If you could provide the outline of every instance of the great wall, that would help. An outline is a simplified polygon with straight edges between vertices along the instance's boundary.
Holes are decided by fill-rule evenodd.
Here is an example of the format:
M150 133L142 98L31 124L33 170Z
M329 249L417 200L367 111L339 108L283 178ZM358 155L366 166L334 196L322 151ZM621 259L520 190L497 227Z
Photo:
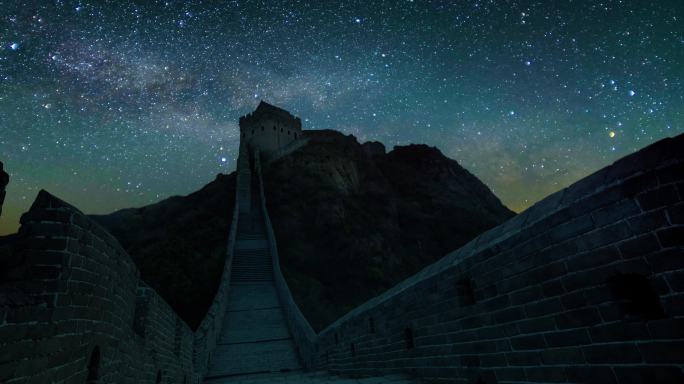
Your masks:
M300 121L285 111L263 103L253 114L240 119L241 139L234 212L222 279L213 303L197 331L193 332L157 293L140 280L138 270L116 239L76 208L42 190L28 212L22 216L20 232L0 240L0 383L149 383L310 382L361 382L515 383L528 382L619 383L684 383L684 135L663 139L551 195L505 223L486 232L381 295L367 301L316 335L296 306L280 268L276 241L265 203L261 167L306 143Z

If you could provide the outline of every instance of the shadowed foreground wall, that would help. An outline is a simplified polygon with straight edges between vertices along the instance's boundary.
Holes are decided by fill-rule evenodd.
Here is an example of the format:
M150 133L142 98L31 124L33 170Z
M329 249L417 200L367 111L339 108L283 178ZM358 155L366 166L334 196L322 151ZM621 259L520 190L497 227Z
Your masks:
M684 383L684 191L684 135L661 141L619 161L550 196L509 221L489 231L410 278L359 307L324 330L316 342L314 367L344 374L365 375L402 372L440 382L469 383L550 382L643 383Z
M85 383L88 378L97 378L99 383L189 383L192 377L193 334L189 328L156 293L139 280L139 271L116 240L79 211L42 190L30 211L23 216L19 233L11 238L4 238L0 244L2 266L0 280L0 383Z

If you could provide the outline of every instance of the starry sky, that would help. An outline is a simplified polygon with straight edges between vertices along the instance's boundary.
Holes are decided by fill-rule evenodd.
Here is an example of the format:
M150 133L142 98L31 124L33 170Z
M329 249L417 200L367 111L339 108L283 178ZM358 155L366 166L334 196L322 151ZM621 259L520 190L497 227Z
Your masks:
M12 178L0 223L0 234L15 232L20 214L26 210L42 187L89 213L104 213L126 207L145 205L173 195L191 193L221 173L234 171L238 139L238 117L253 110L261 98L301 116L305 129L331 128L357 136L361 141L379 140L387 146L422 143L436 146L488 184L507 206L518 211L623 156L664 137L684 133L684 2L680 0L526 1L470 0L222 1L48 1L0 0L0 156Z

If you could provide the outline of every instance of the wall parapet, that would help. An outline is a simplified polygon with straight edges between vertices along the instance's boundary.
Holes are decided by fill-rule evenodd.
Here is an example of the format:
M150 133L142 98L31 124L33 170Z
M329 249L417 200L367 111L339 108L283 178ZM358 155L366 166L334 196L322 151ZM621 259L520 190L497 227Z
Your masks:
M672 383L684 380L684 339L678 330L684 322L684 261L684 135L659 141L551 195L505 223L490 230L382 294L361 305L322 331L316 340L314 368L355 375L402 373L448 382L457 378L487 383L569 381L627 382L629 377L660 378Z
M264 220L268 243L273 265L274 280L280 303L282 307L286 322L294 340L300 358L305 368L310 369L313 365L313 361L315 353L315 346L316 334L306 318L304 316L294 300L288 285L282 273L280 266L280 260L278 252L276 240L266 206L261 169L261 163L259 151L255 149L254 153L255 171L253 175L258 178L258 182L260 198L260 207Z
M119 382L128 383L151 382L158 376L180 382L192 377L192 331L160 296L140 282L137 267L113 236L77 209L42 190L30 209L21 219L22 226L12 242L2 245L10 248L0 261L4 264L2 280L0 284L0 352L0 383L32 383L82 381L94 377L103 382ZM144 337L135 331L136 308L145 315L138 326ZM145 291L145 300L137 302L136 297L141 285Z
M194 338L194 345L193 362L196 374L192 382L201 383L208 370L210 360L212 354L216 347L217 341L220 336L224 318L227 309L229 293L231 270L237 234L240 205L242 200L240 188L245 182L246 177L240 170L239 164L244 161L244 155L241 147L238 159L238 165L236 173L236 183L235 202L228 241L226 259L221 277L220 283L211 305L195 333ZM248 198L246 203L249 204Z

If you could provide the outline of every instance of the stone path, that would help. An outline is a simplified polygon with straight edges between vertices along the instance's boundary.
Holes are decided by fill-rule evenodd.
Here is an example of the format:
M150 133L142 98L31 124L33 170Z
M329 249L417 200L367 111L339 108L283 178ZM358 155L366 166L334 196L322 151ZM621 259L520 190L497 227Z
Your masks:
M273 279L272 263L263 220L260 210L260 203L256 185L252 184L251 205L248 213L240 212L239 217L234 257L232 263L231 284L229 292L229 301L219 341L210 362L209 370L204 382L216 382L255 373L298 371L301 367L294 343L287 327L279 302Z
M273 373L267 374L260 374L248 375L237 377L228 377L220 379L206 381L206 383L215 384L250 384L273 383L302 383L306 384L323 383L333 383L344 384L348 383L369 384L403 384L416 383L416 381L400 375L392 375L381 377L357 378L358 379L341 377L319 372L313 373L295 372L275 374Z
M244 182L238 191L248 196L249 203L240 206L235 248L233 259L227 311L225 315L221 334L209 365L209 369L204 381L210 384L233 383L358 383L373 384L394 383L398 384L415 382L401 376L392 376L355 379L338 377L324 372L303 372L296 349L285 320L274 283L272 264L258 193L258 185L252 179L251 188L247 188Z

